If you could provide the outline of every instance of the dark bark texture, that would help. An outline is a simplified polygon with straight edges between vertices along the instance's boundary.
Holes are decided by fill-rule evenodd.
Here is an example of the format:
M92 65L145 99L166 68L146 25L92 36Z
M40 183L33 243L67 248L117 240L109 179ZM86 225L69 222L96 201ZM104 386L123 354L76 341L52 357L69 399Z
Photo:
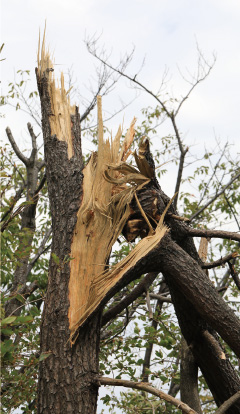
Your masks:
M172 299L182 332L192 353L206 380L218 406L240 389L240 379L220 345L216 331L220 334L236 354L240 356L240 321L234 313L220 296L209 280L207 275L201 268L202 262L197 253L193 240L189 235L189 225L184 222L177 220L169 215L165 220L170 229L170 234L165 236L157 249L142 260L125 277L126 282L131 280L134 275L138 275L140 265L142 271L161 271L169 287ZM155 178L137 194L142 207L147 215L156 219L162 214L169 201L169 197L165 195ZM131 205L133 213L128 220L142 219L142 227L146 230L146 226L134 198ZM240 412L240 405L237 401L228 411L229 414L236 414ZM146 157L154 172L154 164L148 147ZM195 398L193 394L185 395L185 402L190 405ZM178 215L172 204L169 209L169 213ZM157 196L157 211L153 201ZM138 235L143 231L140 224ZM131 226L127 222L125 229ZM121 280L122 286L125 280ZM195 406L197 408L197 401Z
M180 376L180 390L181 400L184 402L188 401L188 402L192 401L190 406L197 412L201 414L202 412L198 390L198 366L191 351L186 342L184 338L182 338L181 345L181 353Z
M46 169L53 227L52 252L58 257L59 263L51 258L49 270L49 281L41 329L41 352L50 355L40 363L38 395L38 414L74 413L95 414L98 389L97 383L101 309L113 295L133 280L148 272L162 272L169 289L182 332L197 364L200 368L218 405L220 405L240 389L239 378L221 346L216 332L220 335L238 356L240 356L240 321L218 293L201 267L201 262L192 239L188 234L189 225L170 216L165 220L171 231L161 241L157 247L142 259L122 277L107 294L101 304L79 330L77 339L74 345L70 348L68 312L69 305L68 288L70 274L69 259L73 234L82 197L82 171L83 167L80 136L80 121L78 111L72 118L72 131L74 155L69 160L67 150L67 144L51 134L49 119L52 114L47 81L45 75L37 82L41 100ZM151 182L138 192L138 198L146 214L154 219L150 221L153 227L170 200L162 191L154 175ZM123 231L127 236L131 229L131 220L139 220L139 235L146 233L145 222L134 198L131 205L132 213ZM147 144L145 157L154 172L154 163ZM235 414L240 413L240 406L237 401L226 413ZM176 215L176 209L171 205L169 212Z
M47 80L44 76L40 80L37 75L39 92L41 100L46 170L51 211L53 232L52 251L58 258L57 262L52 255L50 262L48 286L42 320L41 331L41 353L49 356L40 362L38 392L38 413L45 414L74 413L91 414L96 412L98 386L95 379L98 372L98 363L100 328L100 313L96 313L86 326L80 330L75 344L71 347L69 339L70 335L68 315L69 302L68 293L68 286L70 274L69 257L73 233L77 218L77 214L82 198L83 164L81 150L79 115L76 108L76 113L72 118L72 128L74 155L71 159L68 158L67 143L58 140L56 136L51 136L49 120L51 109Z
M28 281L28 270L27 272L31 252L31 248L36 227L36 209L39 197L38 190L38 176L42 166L42 162L38 161L37 154L36 136L34 134L31 125L28 123L28 127L32 140L32 150L29 158L25 157L17 146L9 127L6 130L8 137L13 149L20 160L25 164L26 170L27 180L16 194L12 207L8 210L7 214L10 214L16 202L21 196L26 187L26 201L30 203L24 207L21 213L21 230L19 238L19 249L23 255L19 259L14 275L13 282L11 289L11 294L13 295L18 293L24 296L27 292L26 282ZM5 306L5 316L14 315L20 315L22 308L22 303L16 298L14 297L8 301ZM6 226L11 217L5 222ZM24 255L25 248L26 251Z

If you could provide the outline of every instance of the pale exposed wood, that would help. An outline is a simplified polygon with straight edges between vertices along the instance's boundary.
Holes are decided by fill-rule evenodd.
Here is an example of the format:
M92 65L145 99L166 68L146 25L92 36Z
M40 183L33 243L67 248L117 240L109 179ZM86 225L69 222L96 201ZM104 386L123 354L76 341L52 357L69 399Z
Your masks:
M70 106L70 99L64 85L64 76L62 72L61 75L60 87L55 85L56 84L53 72L54 72L54 64L50 55L49 49L46 48L45 39L45 28L43 37L42 46L40 40L40 36L39 34L38 57L38 72L40 79L44 76L48 76L48 84L49 94L51 101L51 115L49 119L51 130L51 135L56 135L59 140L67 142L68 146L68 156L70 159L73 155L73 147L71 129L71 115L75 115L75 106Z
M83 198L78 214L78 218L72 243L70 268L69 297L70 305L68 314L71 334L73 335L76 330L96 308L109 290L130 266L134 265L136 253L130 255L126 263L121 263L117 269L104 271L112 247L120 233L129 215L129 204L136 190L149 182L149 178L144 176L138 171L124 162L130 153L129 149L134 137L134 119L129 129L121 147L120 140L122 133L120 128L114 140L104 140L103 133L101 100L99 96L97 100L98 108L98 153L93 153L89 162L83 171L84 178L83 183ZM149 250L144 247L141 251L140 255Z
M135 266L138 261L144 257L159 244L161 240L169 230L163 223L164 217L174 197L169 202L153 234L142 239L127 257L126 257L111 269L104 270L105 265L112 246L116 240L122 229L128 215L126 211L134 193L138 188L144 186L141 178L139 184L124 190L121 198L121 193L117 194L117 199L118 203L114 205L114 199L116 202L116 196L111 197L109 189L107 186L111 185L111 180L100 181L101 191L95 187L97 180L93 172L97 170L92 169L92 195L95 190L98 195L98 205L92 204L94 213L89 218L89 222L87 228L83 219L87 213L84 209L85 197L79 212L76 230L77 233L73 240L71 255L75 259L70 262L71 270L69 288L69 298L70 302L69 315L71 338L73 338L77 330L100 304L111 288L131 269ZM90 175L85 181L84 188L89 186ZM109 201L107 204L104 198L109 190ZM103 209L109 207L107 211L103 214ZM90 168L91 159L86 169ZM113 178L114 185L118 180ZM102 201L101 194L105 203L100 204ZM149 180L145 176L146 184ZM122 179L118 178L121 185ZM107 150L104 157L107 158ZM88 235L85 233L88 228ZM90 200L94 200L94 196Z
M198 250L199 257L203 260L201 261L206 262L207 259L208 245L209 242L207 238L202 237L200 241L199 252Z
M144 143L140 146L139 156L134 154L138 169L126 163L131 152L130 148L135 134L134 126L136 118L132 122L121 144L122 132L120 127L114 139L104 139L101 96L97 97L98 116L98 151L92 155L87 165L83 170L83 196L77 216L77 221L70 251L69 310L68 314L71 339L78 328L99 305L107 293L124 274L152 249L156 246L164 235L168 231L161 220L155 232L151 231L151 235L142 240L130 254L113 269L106 269L108 260L112 247L122 230L130 214L130 209L129 205L136 192L146 185L152 177L152 171L144 157L145 148ZM45 47L45 31L41 48L39 40L38 61L38 74L41 80L46 76L48 80L48 90L51 102L51 113L49 117L51 135L55 135L60 140L67 142L69 159L73 156L73 148L71 128L71 117L75 112L75 107L70 105L70 100L64 86L64 77L61 73L61 87L57 87L53 74L53 63L49 51Z

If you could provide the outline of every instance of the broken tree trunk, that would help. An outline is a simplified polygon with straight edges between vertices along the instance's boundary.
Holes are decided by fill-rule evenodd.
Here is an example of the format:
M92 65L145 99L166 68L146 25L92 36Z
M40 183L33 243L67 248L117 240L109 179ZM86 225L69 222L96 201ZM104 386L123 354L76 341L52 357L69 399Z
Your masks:
M41 328L41 353L47 357L40 362L38 393L38 412L42 414L65 412L94 414L96 410L98 387L98 357L102 306L117 292L128 283L149 271L162 271L169 286L181 328L188 345L192 347L194 356L203 373L218 404L231 396L239 381L230 363L212 345L211 329L215 329L235 352L239 355L239 321L215 290L200 266L200 261L192 239L186 236L186 224L174 219L173 215L166 219L169 228L163 224L164 216L171 203L159 186L155 177L154 165L147 141L141 145L139 155L134 154L138 170L126 163L134 133L134 120L121 146L121 129L113 140L104 141L100 97L98 101L98 152L92 154L88 163L84 168L81 149L80 118L77 108L70 105L68 95L64 88L64 79L62 74L61 89L56 87L52 72L52 63L43 43L42 50L38 60L37 79L42 111L42 121L46 167L53 231L52 253L49 268L49 280ZM113 244L122 231L129 241L138 235L145 236L128 256L113 268L108 268L108 260ZM213 378L207 364L205 351L208 352L208 363L218 376ZM223 379L225 390L218 391L219 377ZM236 413L239 406L234 405L229 412ZM170 213L177 214L171 205ZM229 325L233 329L229 335Z
M130 202L137 191L150 182L150 174L139 157L140 171L125 163L134 137L134 120L121 145L122 132L120 128L114 140L104 140L100 97L98 97L98 151L92 155L86 166L83 165L81 146L80 120L78 109L70 105L68 95L64 87L64 78L61 74L61 88L56 87L51 60L44 41L38 56L38 66L36 73L42 111L42 122L46 168L53 229L52 251L49 269L49 280L41 327L41 352L46 357L40 364L38 391L38 413L95 413L98 389L97 383L100 323L102 306L115 287L135 266L143 258L157 245L168 230L163 224L163 216L154 232L140 242L131 254L112 269L107 266L112 246L121 232L130 214Z

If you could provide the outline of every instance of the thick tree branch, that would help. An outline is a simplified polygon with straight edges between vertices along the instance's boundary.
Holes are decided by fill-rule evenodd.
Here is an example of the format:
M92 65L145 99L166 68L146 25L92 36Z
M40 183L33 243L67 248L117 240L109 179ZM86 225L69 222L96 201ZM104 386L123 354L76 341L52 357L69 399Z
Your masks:
M199 414L202 413L199 395L198 388L198 366L195 360L190 348L184 338L182 336L181 347L181 352L180 375L180 390L181 400L191 405Z
M143 382L135 382L126 380L118 379L114 379L105 377L101 377L97 380L99 381L101 385L120 386L126 387L129 388L136 389L150 393L162 399L180 409L183 413L190 414L198 414L197 412L181 401L167 394L160 390L158 390L147 383Z
M240 234L236 232L231 232L219 230L209 230L186 227L186 235L190 237L196 237L215 238L219 238L232 240L240 242Z
M229 345L239 358L240 356L240 345L239 340L240 324L240 320L225 302L214 288L205 273L197 263L175 243L171 239L167 234L161 241L155 260L156 265L166 278L168 284L170 279L175 284L181 293L193 306L200 316L215 330L216 330Z
M29 165L29 159L25 156L23 154L18 147L13 136L11 131L9 127L7 127L6 130L7 135L10 143L15 153L20 160L27 166Z
M237 401L240 399L240 391L239 391L236 393L222 404L215 412L215 414L222 414L226 413L229 408Z

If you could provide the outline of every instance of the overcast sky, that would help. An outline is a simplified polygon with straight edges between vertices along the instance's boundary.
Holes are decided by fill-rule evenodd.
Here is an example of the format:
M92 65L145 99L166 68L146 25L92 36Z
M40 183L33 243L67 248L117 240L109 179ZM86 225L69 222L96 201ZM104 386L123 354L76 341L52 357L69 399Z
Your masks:
M87 52L83 40L86 35L102 34L99 45L104 45L107 50L112 52L110 59L114 64L126 52L130 52L134 44L136 49L133 60L128 70L129 75L135 76L145 56L145 65L138 78L150 89L156 93L166 66L169 70L168 90L178 99L187 91L188 85L181 79L177 65L186 76L188 70L193 73L197 67L196 39L206 58L211 61L213 51L217 56L215 67L206 81L199 85L180 113L178 123L186 143L193 142L197 143L208 142L216 136L224 140L228 139L238 144L240 136L239 116L240 90L240 53L239 49L240 33L240 0L173 0L169 1L161 0L40 0L29 1L10 0L2 2L2 22L1 39L5 44L3 56L7 59L1 63L3 84L2 93L6 93L6 81L12 81L15 69L30 69L33 75L33 88L35 88L34 69L36 65L36 58L39 29L43 32L45 20L47 20L47 42L54 53L56 66L65 72L72 66L75 81L82 94L88 96L88 80L94 77L94 67L97 63ZM126 103L135 95L128 82L124 81L119 88L112 92L111 96L103 100L103 106L106 116L120 107L119 96ZM155 101L143 92L139 98L112 122L124 122L125 127L135 115L141 122L140 109L148 105L156 105ZM21 120L26 122L22 115L12 112L2 122L3 127L9 125L18 137L25 132L19 132Z

